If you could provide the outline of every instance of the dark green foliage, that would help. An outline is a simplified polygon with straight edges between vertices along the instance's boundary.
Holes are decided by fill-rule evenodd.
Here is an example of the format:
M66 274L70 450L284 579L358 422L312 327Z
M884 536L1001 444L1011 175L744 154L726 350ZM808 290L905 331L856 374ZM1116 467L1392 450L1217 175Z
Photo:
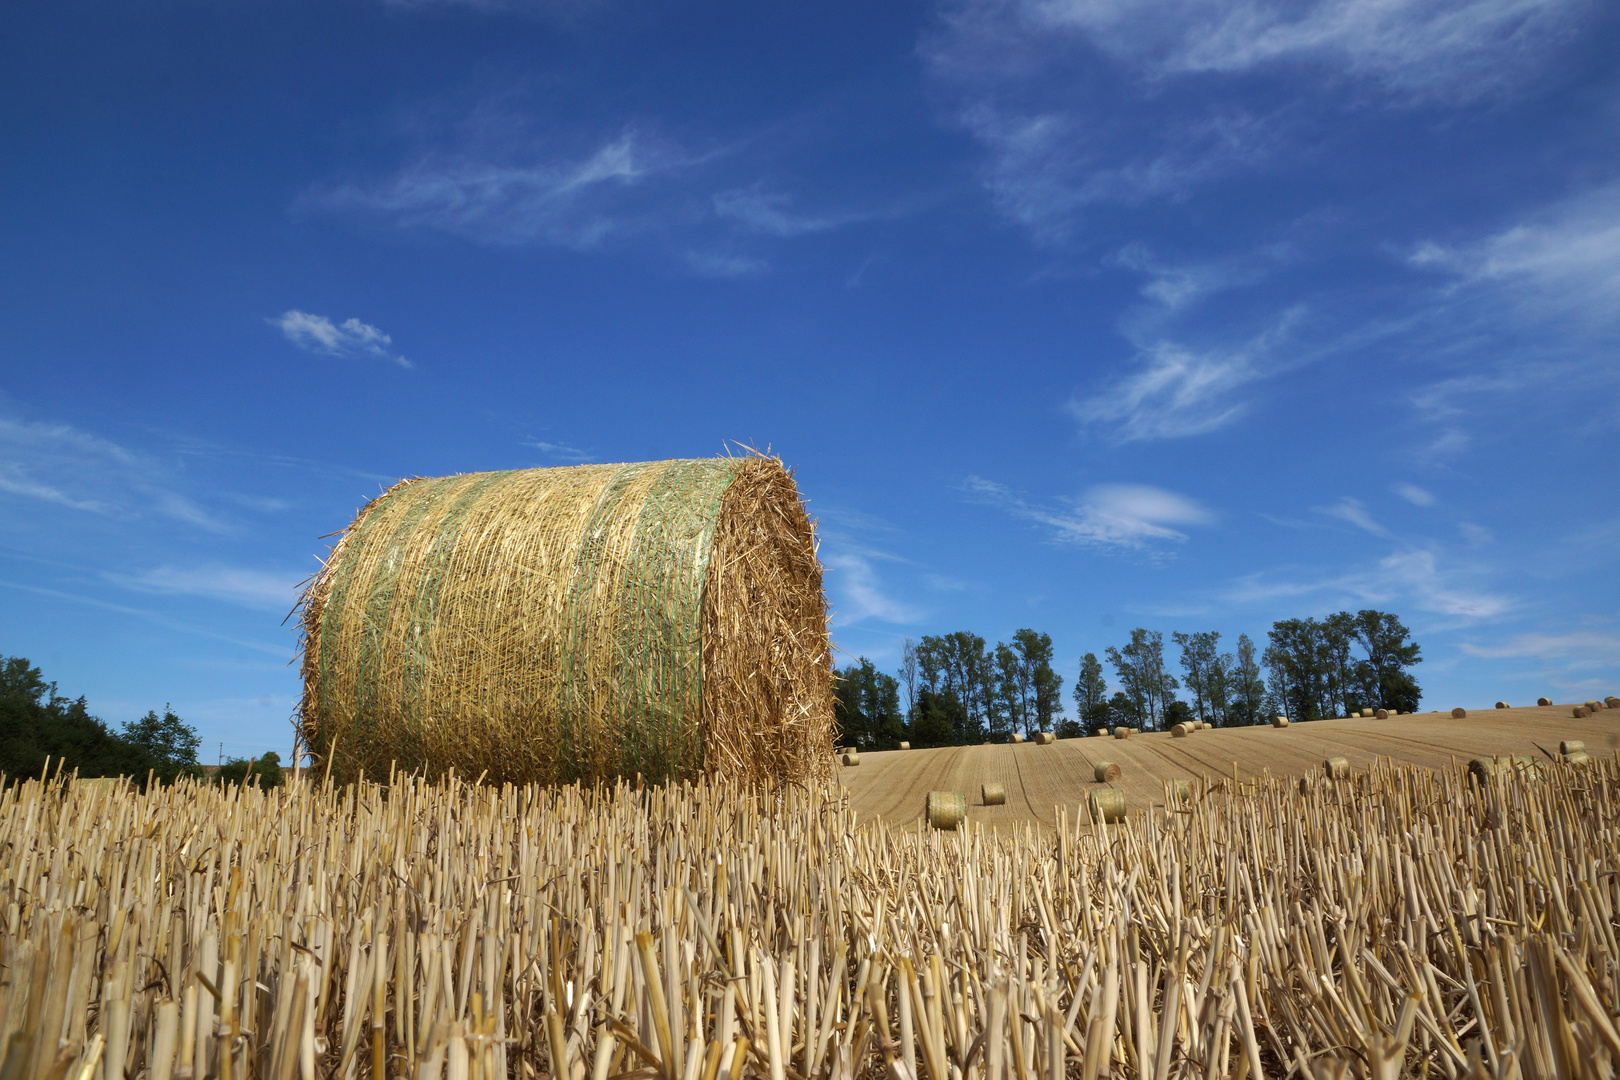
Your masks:
M906 732L899 704L899 683L894 677L878 671L869 659L862 656L856 664L847 666L840 672L835 695L835 717L840 745L850 745L862 750L895 750Z
M1270 705L1295 719L1309 720L1342 715L1364 708L1384 708L1412 713L1421 699L1421 690L1407 668L1421 661L1419 646L1408 640L1408 631L1394 615L1365 609L1353 616L1341 611L1319 621L1311 618L1278 621L1269 633L1271 643L1263 657L1271 672ZM1353 651L1358 645L1365 655L1358 658Z
M1193 718L1205 722L1215 722L1224 710L1225 688L1224 660L1217 652L1219 633L1214 631L1189 633L1172 633L1172 640L1181 647L1181 664L1185 673L1184 686L1193 696ZM1166 728L1180 721L1170 719L1167 714L1165 721Z
M963 742L961 733L969 728L969 719L965 708L954 692L949 690L937 692L924 688L919 691L914 719L910 727L910 740L913 748L959 745Z
M195 731L166 709L163 718L152 713L116 734L100 719L88 713L84 698L70 700L57 694L55 684L45 682L40 671L22 657L0 658L0 768L9 780L42 773L49 761L51 772L76 770L81 777L131 776L143 784L150 772L167 782L182 774L196 775L195 753L200 740Z
M216 782L233 785L250 784L269 790L282 786L284 778L278 753L269 752L259 759L230 758L217 771L213 777Z
M1187 722L1196 719L1193 710L1189 704L1178 699L1170 702L1164 711L1163 724L1167 730L1177 724Z
M1078 722L1082 728L1093 728L1107 724L1109 717L1109 708L1106 678L1101 663L1094 653L1087 652L1082 658L1079 667L1079 674L1073 690L1073 696L1079 717Z
M1180 684L1165 668L1161 632L1137 628L1131 631L1131 642L1122 649L1108 648L1105 653L1114 666L1133 717L1130 725L1152 730L1160 726L1164 713Z

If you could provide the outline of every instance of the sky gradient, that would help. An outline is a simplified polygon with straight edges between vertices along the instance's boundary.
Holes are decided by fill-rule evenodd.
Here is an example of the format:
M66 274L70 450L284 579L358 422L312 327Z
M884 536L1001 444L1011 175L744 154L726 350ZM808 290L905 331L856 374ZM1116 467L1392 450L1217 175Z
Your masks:
M491 469L700 456L747 444L782 455L818 520L841 662L863 654L892 671L903 637L970 629L995 643L1024 625L1051 633L1068 690L1080 654L1124 643L1132 626L1264 637L1273 620L1372 606L1401 615L1422 647L1426 709L1620 692L1620 7L1591 0L966 0L890 4L175 0L116 5L67 1L12 11L0 44L0 655L24 655L114 726L168 702L205 736L204 757L288 749L298 685L291 606L335 531L394 478Z

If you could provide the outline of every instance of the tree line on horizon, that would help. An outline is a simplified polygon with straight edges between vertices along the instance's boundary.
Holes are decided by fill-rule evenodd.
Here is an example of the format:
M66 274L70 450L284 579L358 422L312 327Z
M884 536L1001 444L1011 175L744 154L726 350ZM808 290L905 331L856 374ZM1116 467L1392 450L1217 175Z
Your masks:
M1112 685L1096 653L1083 654L1071 692L1074 716L1067 713L1049 635L1025 628L991 648L983 637L967 631L904 640L900 670L889 675L864 656L836 672L835 715L841 744L868 750L893 749L903 740L915 747L965 745L1052 730L1060 737L1075 737L1115 725L1160 731L1182 721L1199 720L1221 728L1261 724L1280 714L1300 722L1345 715L1367 707L1416 712L1422 693L1410 669L1422 660L1420 649L1396 615L1369 609L1273 623L1263 652L1246 634L1239 634L1233 651L1221 652L1219 631L1172 632L1171 643L1179 648L1179 678L1166 660L1163 633L1136 627L1124 645L1103 650L1114 675Z
M167 785L183 777L203 778L211 773L196 760L202 737L166 705L161 715L155 709L116 730L89 712L85 697L67 699L25 658L0 656L0 771L6 783L47 772L77 772L81 778L129 776L144 787L149 777ZM268 789L283 782L278 755L271 753L259 759L232 758L210 774L216 782L239 783L250 779Z

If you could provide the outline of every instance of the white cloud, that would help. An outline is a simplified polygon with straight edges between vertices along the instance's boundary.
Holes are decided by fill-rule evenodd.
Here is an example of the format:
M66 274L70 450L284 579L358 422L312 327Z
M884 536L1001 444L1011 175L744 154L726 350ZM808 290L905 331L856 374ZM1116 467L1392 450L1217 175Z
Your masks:
M159 464L110 441L63 424L22 421L0 416L0 492L115 519L156 515L216 533L230 532L232 527L187 496L167 485L165 469Z
M298 600L300 579L293 575L219 566L185 567L161 566L136 574L104 573L104 577L112 583L140 592L200 596L242 606L286 613Z
M579 463L589 462L594 459L592 455L586 451L564 444L533 440L526 440L523 445L539 450L549 456L561 460Z
M1518 658L1558 661L1580 666L1620 664L1620 635L1596 631L1579 631L1562 634L1532 633L1520 634L1501 643L1487 646L1465 643L1461 647L1463 652L1476 657L1495 659Z
M1280 346L1303 313L1301 309L1292 309L1266 330L1236 347L1195 350L1165 339L1139 344L1136 370L1111 382L1097 393L1071 402L1069 409L1084 427L1099 429L1118 442L1196 436L1225 426L1243 415L1247 403L1234 400L1234 392L1287 366L1278 356Z
M1197 502L1178 494L1147 485L1111 484L1091 487L1082 498L1051 505L1032 503L998 483L972 475L964 483L965 490L1024 519L1049 527L1057 541L1098 547L1140 550L1159 542L1185 542L1189 536L1174 526L1208 525L1215 517Z
M372 185L350 184L307 193L302 205L381 218L403 228L428 228L484 243L507 245L547 244L582 251L598 248L609 238L642 229L641 214L625 197L640 185L692 162L680 150L660 145L629 129L581 157L514 163L509 153L428 154L387 181Z
M913 624L921 621L921 616L915 609L888 595L881 582L869 553L850 551L828 554L823 551L822 562L830 571L828 585L837 600L835 621L840 625L859 622L872 618L888 623Z
M1453 245L1428 240L1417 245L1407 258L1411 265L1448 274L1454 289L1482 300L1492 309L1508 304L1522 316L1558 320L1577 319L1589 329L1609 329L1620 323L1620 184L1612 184L1546 208L1525 220L1484 238Z
M1266 580L1266 575L1250 575L1222 594L1227 603L1262 603L1284 598L1326 595L1329 607L1359 603L1371 605L1405 604L1424 611L1469 620L1494 618L1513 609L1514 602L1474 583L1491 575L1488 568L1473 566L1441 566L1439 554L1429 549L1407 548L1380 559L1374 567L1335 574L1312 580Z
M1201 72L1236 73L1284 62L1304 61L1352 76L1367 77L1405 93L1468 98L1489 92L1546 46L1564 37L1574 16L1588 6L1583 0L1027 0L1018 7L1029 24L1050 30L1075 29L1105 51L1160 76Z
M1466 544L1471 547L1482 547L1491 543L1494 539L1494 535L1489 528L1473 523L1464 521L1458 523L1458 528Z
M1349 497L1345 497L1333 506L1316 508L1316 512L1347 522L1376 536L1387 538L1391 535L1389 530L1374 520L1360 501Z
M292 309L269 321L280 329L289 341L307 351L338 357L368 356L388 360L408 369L414 366L405 357L392 353L392 338L376 327L352 317L337 324L325 316L311 314Z
M1429 506L1435 503L1435 496L1426 490L1414 484L1404 482L1393 485L1392 490L1402 498L1414 505L1421 506Z
M731 189L717 193L711 199L717 217L735 222L748 232L779 237L792 237L831 230L858 219L852 215L818 215L801 213L793 209L793 197L787 194L765 190L760 183L748 187Z

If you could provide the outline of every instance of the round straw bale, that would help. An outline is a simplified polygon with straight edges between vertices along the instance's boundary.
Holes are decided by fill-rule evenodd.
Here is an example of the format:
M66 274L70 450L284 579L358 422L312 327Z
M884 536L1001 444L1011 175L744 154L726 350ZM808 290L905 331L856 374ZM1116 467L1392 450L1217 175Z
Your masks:
M1324 765L1324 773L1328 779L1333 780L1347 779L1350 775L1351 768L1347 758L1340 756L1326 758Z
M1585 752L1584 740L1564 740L1560 742L1560 754L1565 755L1576 752Z
M1460 719L1466 718L1467 714L1466 709L1459 707L1455 707L1451 712L1451 717Z
M1563 764L1570 765L1585 765L1589 763L1589 754L1584 750L1579 750L1574 752L1561 755L1561 760Z
M1380 708L1374 714L1375 718L1380 719L1386 719L1390 716L1388 710Z
M1189 734L1190 728L1188 724L1184 723L1177 723L1172 727L1170 732L1173 738L1184 738Z
M1594 714L1603 710L1604 706L1600 701L1594 699L1584 703L1590 713Z
M813 529L789 472L776 458L753 457L504 471L402 481L363 507L301 599L303 692L297 724L300 743L339 780L401 772L484 774L490 783L566 782L642 774L653 780L713 774L745 779L827 779L833 763L833 686L826 603Z
M1134 729L1123 725L1114 727L1113 734L1116 739L1126 739L1133 733Z
M1575 718L1586 718L1589 714L1589 710L1584 706L1579 705L1572 708L1572 713Z
M898 745L898 749L904 751L909 751L911 747L909 741L900 741Z
M1606 696L1603 700L1606 707L1611 708L1620 708L1620 697L1612 696Z
M1554 703L1547 697L1539 697L1537 700L1537 706L1549 706Z
M954 830L966 819L966 797L961 793L949 791L930 791L927 797L926 810L929 824L932 828Z
M1504 701L1497 701L1494 707L1497 709L1505 709L1510 708L1510 705Z
M1025 736L1020 733L1013 733L1010 738L1010 742L1017 744L1025 743Z
M1468 769L1469 775L1483 785L1498 772L1498 762L1492 757L1479 757L1470 761Z
M1037 742L1043 745L1051 745L1055 743L1056 737L1054 732L1040 732L1037 737Z
M1107 761L1098 761L1094 767L1094 780L1099 783L1110 783L1119 780L1122 771L1118 764Z
M1288 717L1283 715L1278 715L1273 717L1272 722L1272 726L1278 728L1284 728L1288 727L1290 722Z
M987 782L981 785L982 804L988 806L1006 804L1006 793L1004 785L998 782Z
M1108 736L1109 732L1107 728L1097 728L1094 732L1094 736L1100 738L1104 738Z
M845 753L841 756L841 764L846 767L856 767L860 765L859 752L852 750Z
M1365 718L1370 718L1374 715L1374 710L1370 708L1364 708L1359 711L1359 716Z
M1126 801L1124 792L1111 788L1093 790L1088 797L1088 802L1092 823L1115 823L1123 821L1126 815Z

